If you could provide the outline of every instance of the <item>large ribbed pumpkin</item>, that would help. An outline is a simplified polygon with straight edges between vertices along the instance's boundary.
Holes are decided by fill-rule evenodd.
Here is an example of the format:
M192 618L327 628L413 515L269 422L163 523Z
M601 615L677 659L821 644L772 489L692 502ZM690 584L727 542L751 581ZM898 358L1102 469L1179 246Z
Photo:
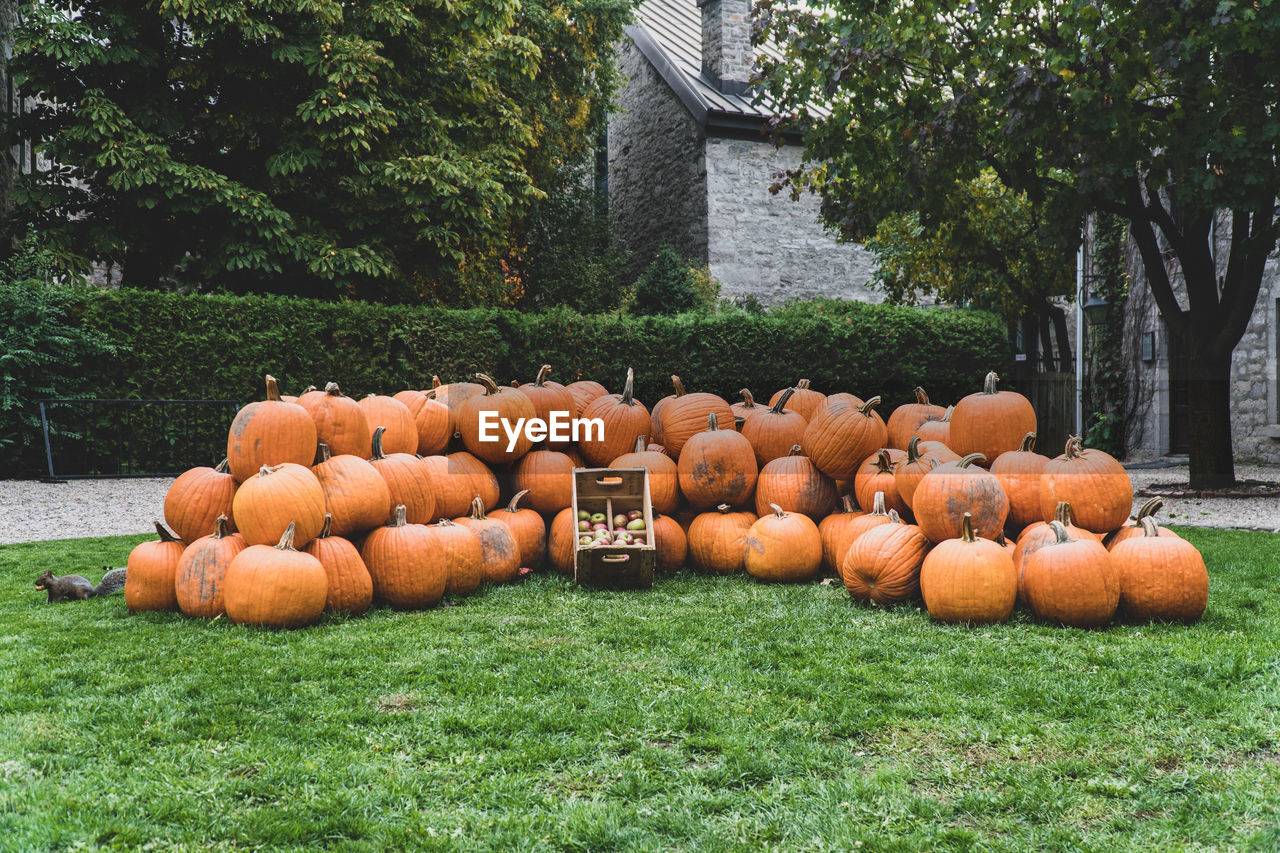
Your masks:
M928 538L935 543L961 536L961 521L965 512L971 513L975 534L983 538L993 539L1001 533L1008 514L1009 502L999 481L977 464L982 461L981 454L973 453L959 460L938 465L921 479L912 496L912 504L917 523Z
M336 382L328 382L324 391L313 390L301 395L297 401L310 415L316 427L318 441L327 444L334 455L354 455L366 459L370 451L372 432L365 411L357 401L344 395Z
M466 451L459 451L448 455L449 471L455 475L463 475L468 478L471 499L477 496L481 498L486 510L494 509L500 501L500 485L497 477L493 470L481 460ZM470 499L466 505L455 517L468 514L470 508ZM444 510L437 508L437 515L445 516Z
M468 398L457 411L456 428L467 451L488 464L504 464L516 461L531 449L532 442L523 428L525 422L537 416L533 404L527 395L518 389L498 386L491 377L479 373L475 376L484 387L485 393ZM515 430L520 426L513 443L506 429ZM482 420L487 426L482 439Z
M469 528L479 537L482 548L482 575L484 580L494 583L505 583L515 580L521 566L521 553L519 545L508 527L500 521L486 517L485 508L481 498L477 497L472 501L471 515L455 518L456 522Z
M324 523L325 509L324 489L309 468L291 462L272 467L263 466L257 475L244 481L234 495L233 508L239 530L248 545L270 546L280 541L285 531L291 524L296 526L290 542L302 548L321 531Z
M636 439L633 451L622 455L612 461L608 467L613 468L633 468L642 467L648 470L651 503L655 512L671 514L675 512L679 505L681 496L678 479L678 468L676 462L664 453L646 449L644 436L640 435Z
M410 453L400 453L384 454L382 442L382 426L377 426L372 441L373 454L370 460L371 465L383 479L388 489L388 503L380 517L385 523L397 505L405 505L407 514L407 524L428 524L437 518L435 493L430 471L416 456Z
M851 597L860 602L889 606L915 598L919 593L920 569L932 545L917 526L903 523L895 511L890 511L890 521L865 532L851 543L841 567L840 574Z
M1017 578L1011 557L1007 549L992 541L975 537L969 515L965 514L962 519L961 537L940 542L925 558L920 575L920 588L927 610L934 619L945 622L984 624L1003 622L1011 615L1017 596Z
M1208 575L1202 556L1194 546L1177 536L1163 536L1154 519L1148 516L1141 520L1143 535L1125 539L1110 552L1114 565L1119 571L1120 593L1119 610L1126 618L1144 621L1152 620L1190 623L1199 619L1207 605L1208 591Z
M880 397L872 397L860 406L846 405L829 400L825 407L817 411L807 425L801 443L806 453L823 473L837 480L852 479L861 463L871 454L884 445L886 431L883 423L873 410L880 402Z
M923 443L928 442L935 442L947 446L950 450L950 422L955 407L948 407L940 419L929 420L920 424L913 434Z
M1072 503L1078 526L1104 535L1121 527L1128 518L1132 505L1133 488L1128 473L1120 463L1104 451L1092 448L1085 449L1078 435L1068 438L1063 455L1046 462L1040 481L1039 490L1042 518L1050 518L1058 502L1065 501Z
M671 456L678 459L685 444L691 437L706 429L709 414L716 414L720 429L728 431L733 429L734 419L732 410L727 402L717 395L705 392L686 393L678 377L672 376L678 394L673 398L669 398L665 407L661 410L660 421L653 425L653 433Z
M584 408L580 417L587 421L598 419L603 425L603 430L586 428L578 441L578 448L589 463L596 467L605 467L614 459L630 450L633 446L637 435L648 434L651 426L649 413L646 407L633 397L634 371L628 367L626 381L622 393L597 397Z
M802 442L807 424L804 416L787 407L795 390L788 388L781 393L770 407L743 424L742 435L751 443L758 464L761 468L771 461L789 455L791 447Z
M823 565L829 571L839 575L846 554L854 538L852 522L865 514L857 508L850 496L846 495L841 497L841 508L821 520L818 525L823 547Z
M719 429L717 413L707 415L707 430L690 437L681 450L677 467L680 491L693 507L705 509L724 503L736 506L744 504L749 498L756 483L758 472L754 453L748 440L736 431Z
M567 507L556 514L549 526L548 535L548 557L554 569L562 575L572 576L575 570L574 559L579 536L577 527L578 521L572 507Z
M486 388L479 383L471 382L463 382L442 384L437 376L432 377L433 386L431 390L435 395L436 400L446 405L452 414L456 429L456 421L462 405L471 397L484 394Z
M525 383L518 388L525 393L533 405L538 417L551 425L553 413L561 413L557 416L566 422L577 415L577 405L574 396L565 386L547 379L552 369L550 365L542 365L533 383ZM568 440L560 441L552 441L548 439L545 445L552 449L562 449L569 446L572 442Z
M290 524L276 545L253 545L240 552L229 565L224 578L224 598L227 616L235 623L274 628L298 628L315 622L323 613L327 600L327 578L324 568L314 556L294 549L294 525Z
M758 517L751 511L735 511L728 504L723 504L712 511L698 514L690 524L687 533L690 560L694 568L702 572L712 574L726 574L744 571L745 565L745 536Z
M1057 537L1048 521L1037 521L1027 526L1017 538L1012 554L1012 558L1019 581L1019 600L1025 603L1022 578L1025 565L1028 558L1040 549L1055 542ZM1067 502L1060 502L1055 509L1054 519L1065 528L1069 537L1073 539L1090 539L1101 542L1102 536L1078 527L1074 525L1072 505Z
M961 455L981 453L986 461L993 461L1002 453L1017 449L1026 433L1037 431L1035 411L1026 397L1015 392L998 391L998 376L993 372L987 374L982 391L962 398L956 405L951 415L948 446Z
M516 488L527 493L525 504L541 513L555 513L572 504L574 462L567 454L558 451L534 449L515 464L514 473Z
M795 385L787 407L797 413L807 421L820 409L824 406L827 400L827 396L811 388L809 379L801 378ZM770 407L776 405L779 399L788 389L781 389L770 398Z
M230 471L238 483L256 474L263 466L273 466L288 462L304 466L310 465L316 455L317 435L315 423L305 409L296 403L281 402L276 379L266 376L266 400L247 404L237 412L228 433L227 456Z
M431 527L436 533L438 544L445 558L447 576L445 594L460 597L472 594L480 585L483 579L483 553L480 539L474 531L447 518L443 518Z
M750 390L744 387L740 392L743 401L739 403L733 403L730 407L734 414L735 428L740 431L746 420L755 415L767 411L768 407L757 404Z
M407 523L405 507L399 504L394 510L389 525L372 530L361 545L361 556L372 577L375 598L397 609L418 609L435 606L442 598L448 578L448 566L435 529L428 525Z
M391 496L387 482L377 468L364 458L349 454L330 456L328 445L321 442L319 452L319 462L311 468L324 493L325 509L332 517L330 525L331 535L341 537L362 533L386 523L390 516Z
M893 470L895 489L899 498L907 507L911 509L914 492L920 481L926 474L943 461L932 455L921 453L919 448L920 440L918 436L912 436L908 443L906 456Z
M786 512L775 504L771 513L760 516L748 530L744 538L744 569L758 580L773 582L802 582L814 578L822 567L822 543L816 524L804 514Z
M371 576L357 548L346 538L333 534L330 517L326 515L326 522L319 535L308 544L305 551L318 560L324 569L327 583L325 611L359 615L367 611L372 603L373 585Z
M580 416L588 404L597 398L609 394L607 388L600 383L592 380L578 380L566 386L566 390L573 396L575 404L575 415Z
M1160 497L1154 497L1143 504L1139 509L1136 516L1104 539L1104 544L1110 552L1122 542L1130 538L1146 536L1142 519L1154 518L1155 514L1163 507L1164 503ZM1174 531L1158 525L1158 536L1180 538Z
M910 507L899 494L896 481L896 468L907 460L906 451L887 448L882 448L866 459L855 474L854 479L853 493L859 505L871 505L877 492L883 492L887 509L896 511L901 515L910 515Z
M435 392L411 392L401 392L405 397L396 396L408 406L413 417L418 437L417 454L421 456L435 455L445 451L454 432L454 415L447 406L435 398Z
M915 402L898 406L890 415L886 423L887 437L886 442L888 447L903 450L921 425L932 420L941 420L946 414L946 408L931 403L927 394L922 387L914 388Z
M547 551L547 525L537 511L531 508L521 508L518 503L527 495L527 491L521 491L516 493L506 507L497 510L489 517L506 525L515 539L520 552L520 566L535 569L540 568L546 559Z
M418 437L415 419L408 406L391 396L371 394L357 401L365 414L371 431L376 431L379 427L383 428L382 441L383 452L390 455L396 453L415 454L418 446ZM366 453L372 449L371 444Z
M892 518L886 508L885 497L882 492L878 492L873 498L870 510L861 514L850 523L846 534L850 544L865 533L876 527L893 522ZM839 564L836 569L839 571Z
M1013 536L1029 525L1044 519L1040 498L1040 485L1042 473L1049 459L1035 451L1036 434L1030 431L1024 437L1018 449L1000 454L990 466L990 471L1000 482L1011 504L1006 525Z
M243 537L238 534L229 533L226 516L218 516L214 532L191 543L183 552L175 572L175 595L178 607L187 616L198 618L214 618L225 613L223 583L226 571L232 561L246 546Z
M168 611L177 609L175 590L175 577L184 549L182 542L157 520L154 525L160 541L141 543L133 548L128 557L125 589L126 605L131 612L152 611Z
M799 444L792 446L790 454L770 461L761 470L757 479L755 495L755 504L758 515L764 515L772 505L779 505L786 511L804 514L816 522L830 513L837 500L836 484L819 470L807 457L803 455Z
M1110 622L1117 608L1120 592L1119 577L1109 554L1101 543L1091 539L1072 540L1061 523L1054 521L1049 523L1055 535L1055 541L1029 556L1022 567L1022 590L1033 613L1039 618L1081 628L1099 627Z
M656 555L656 570L660 572L672 572L684 565L688 550L687 536L680 524L672 517L655 513L653 517L653 538Z
M212 533L217 519L221 516L226 517L226 528L232 532L236 531L232 507L236 484L225 459L215 469L203 466L190 469L176 478L167 491L164 501L164 518L169 527L187 544Z

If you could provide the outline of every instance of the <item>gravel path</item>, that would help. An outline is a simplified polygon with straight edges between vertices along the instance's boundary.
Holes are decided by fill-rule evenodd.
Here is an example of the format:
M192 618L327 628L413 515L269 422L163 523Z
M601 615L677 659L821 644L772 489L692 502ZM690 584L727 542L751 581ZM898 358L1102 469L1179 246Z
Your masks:
M89 480L52 484L30 481L0 481L0 544L55 539L89 537L151 532L153 521L162 517L164 497L172 479ZM1204 499L1165 498L1165 506L1159 517L1167 523L1193 526L1250 529L1280 532L1280 497L1237 499L1226 498ZM1188 469L1184 466L1129 470L1135 490L1154 483L1187 482ZM1237 466L1237 477L1280 484L1280 467ZM1135 510L1147 498L1135 498Z

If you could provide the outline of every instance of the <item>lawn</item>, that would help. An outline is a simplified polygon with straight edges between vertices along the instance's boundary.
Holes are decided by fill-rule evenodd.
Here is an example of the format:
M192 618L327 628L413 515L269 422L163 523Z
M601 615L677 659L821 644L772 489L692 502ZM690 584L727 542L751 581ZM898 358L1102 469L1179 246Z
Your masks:
M1022 613L1005 626L973 629L935 624L916 606L884 611L853 606L838 585L782 587L681 573L642 593L588 593L554 576L485 591L458 606L411 614L384 610L287 634L126 612L123 596L47 607L31 584L44 567L96 577L145 536L0 546L0 849L489 849L1082 850L1278 849L1280 843L1280 537L1262 533L1186 530L1211 567L1210 609L1196 626L1124 625L1093 633L1034 624Z

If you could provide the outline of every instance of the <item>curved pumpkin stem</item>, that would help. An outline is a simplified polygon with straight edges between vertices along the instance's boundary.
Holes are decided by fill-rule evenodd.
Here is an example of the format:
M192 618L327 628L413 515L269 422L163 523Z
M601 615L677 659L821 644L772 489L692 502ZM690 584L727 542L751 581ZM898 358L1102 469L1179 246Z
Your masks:
M277 545L273 547L279 550L288 551L295 550L293 546L296 528L296 523L291 521L283 533Z
M161 542L176 542L181 539L169 529L166 525L157 519L154 523L155 529Z
M224 514L220 514L215 521L215 527L211 536L215 539L220 539L225 538L228 534L228 517Z
M1059 501L1055 508L1055 520L1062 523L1065 526L1072 527L1077 526L1074 524L1073 511L1069 502L1065 501Z
M779 518L783 518L788 515L778 504L774 503L770 503L769 506L773 509L775 517Z
M1019 452L1034 452L1037 438L1037 434L1034 432L1028 432L1023 438L1018 449Z
M383 449L383 435L386 429L385 426L377 426L372 434L371 447L371 461L378 461L386 458Z
M1055 544L1062 544L1073 541L1070 537L1064 524L1056 520L1049 522L1050 527L1054 531L1056 539Z
M878 473L892 473L893 467L888 450L889 449L883 448L878 451L876 466Z
M972 518L971 513L965 512L962 517L961 524L961 540L967 543L974 543L976 540L972 525Z
M803 455L802 447L798 444L796 444L791 446L788 452L788 456L799 456Z
M229 473L229 458L223 458L214 469L216 473Z
M645 434L638 434L633 450L633 453L638 453L645 452L647 446Z
M952 406L948 406L941 420L941 421L949 423L951 419L954 409L954 405L950 405Z
M755 408L754 398L750 390L746 388L742 388L740 393L744 400L743 407L746 408Z
M486 374L476 372L475 377L484 388L484 393L487 397L500 393L499 388L495 380Z
M626 379L622 393L619 402L629 406L636 405L633 398L634 380L634 368L628 367Z
M454 526L455 522L451 519L442 517L438 520L434 526L440 527L443 526Z
M847 494L841 496L842 500L842 510L846 513L855 513L859 512L859 508L855 504L852 496Z
M1144 538L1149 537L1159 537L1159 527L1154 518L1148 516L1141 518L1140 522L1144 532Z
M331 381L325 384L324 392L328 395L335 396L342 396L342 392L337 382Z
M783 414L786 404L791 398L797 390L795 387L789 387L783 391L776 402L771 406L769 411L776 414Z
M1143 504L1135 517L1136 524L1141 525L1141 520L1152 516L1163 507L1164 503L1162 498L1158 497L1154 497Z
M975 452L967 455L960 459L956 464L958 468L966 468L975 462L985 462L986 458L984 454Z
M683 396L687 393L680 377L674 374L670 377L674 388L674 396L678 397Z
M530 490L526 489L517 492L507 506L507 512L515 514L520 511L518 507L519 500L528 494Z
M922 387L918 386L914 389L914 393L917 403L921 405L930 405L930 401L928 395Z
M535 379L535 386L540 388L545 387L545 383L551 371L551 365L547 364L541 365L541 367Z
M329 538L331 535L332 517L331 513L326 512L323 525L317 538Z
M883 491L876 491L873 501L873 507L870 515L885 516L888 514L886 510L885 496Z
M858 409L865 416L870 416L873 409L881 404L881 397L877 395L870 398Z
M435 389L441 388L443 384L438 375L432 375L432 388Z
M485 508L483 500L478 494L471 503L471 507L470 518L477 520L482 520L486 518L485 512Z
M919 443L920 439L918 435L913 435L909 441L907 451L907 464L913 464L920 461L921 457L919 451Z
M1064 450L1064 455L1066 459L1071 460L1078 459L1083 455L1084 449L1082 440L1080 436L1076 435L1068 437Z
M266 399L270 401L280 401L280 392L276 378L270 375L265 375L266 395Z
M802 389L806 390L810 389L810 380L806 378L802 378L797 382L795 387L798 389Z
M387 526L394 527L402 527L406 525L407 521L407 513L405 505L399 503L396 507Z
M716 412L711 412L708 416L708 424L707 431L718 431L718 420Z
M983 394L988 395L993 395L999 393L997 386L999 379L999 375L992 371L987 374L984 380Z
M330 448L325 442L321 441L317 443L317 452L313 465L318 465L328 461L333 456Z
M891 524L902 524L904 523L899 515L895 509L889 509L888 514Z

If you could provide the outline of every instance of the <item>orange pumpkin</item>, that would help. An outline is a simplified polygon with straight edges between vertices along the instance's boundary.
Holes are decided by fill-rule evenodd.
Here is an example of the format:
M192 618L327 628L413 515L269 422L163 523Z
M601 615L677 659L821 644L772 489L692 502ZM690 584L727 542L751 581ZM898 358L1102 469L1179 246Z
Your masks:
M873 497L870 511L861 514L849 523L847 534L849 546L865 533L878 526L891 523L892 518L886 508L885 495L881 492L877 492ZM837 573L839 570L841 564L837 564Z
M438 376L432 376L433 388L429 390L435 393L435 399L444 404L451 412L455 426L455 433L457 419L462 405L471 397L485 394L485 386L474 382L463 382L442 384Z
M519 389L530 399L539 418L550 424L553 412L560 412L564 418L576 417L577 405L574 396L565 386L547 379L552 369L550 365L542 365L533 383L520 384ZM571 445L571 441L552 441L548 439L546 444L549 449L562 449Z
M243 536L229 532L226 515L216 519L214 532L191 543L183 552L175 572L175 596L178 607L185 615L197 618L214 618L225 613L223 583L226 571L232 561L246 546Z
M652 433L672 457L678 459L686 441L706 428L709 415L715 414L721 429L729 431L734 423L733 413L728 403L718 396L707 392L686 393L679 377L673 375L672 380L676 390L674 397L664 398L666 403L652 425Z
M740 392L744 402L731 404L730 408L734 413L735 429L740 430L746 420L755 415L767 411L768 407L757 405L752 394L749 389L743 388Z
M1038 521L1027 526L1017 538L1012 557L1019 582L1019 602L1026 602L1022 578L1027 559L1033 554L1044 547L1056 541L1056 535L1048 522ZM1101 542L1102 536L1078 527L1074 524L1072 506L1067 502L1060 502L1055 509L1054 520L1062 524L1072 539L1090 539Z
M800 445L792 445L790 455L775 459L766 464L760 472L756 483L755 504L758 515L764 515L771 505L778 505L787 511L801 513L816 521L829 514L837 499L835 483L819 471L808 458L802 455Z
M405 506L399 504L393 512L389 524L375 529L369 533L360 549L361 556L372 578L374 595L376 599L398 609L418 609L435 606L442 599L449 574L445 554L435 529L428 525L407 523Z
M927 440L921 438L919 442L918 447L920 454L934 457L939 463L959 460L961 456L953 451L944 442Z
M291 462L272 467L262 466L258 475L244 481L234 495L233 508L240 532L248 545L270 545L278 542L291 524L296 526L291 541L302 547L319 533L324 524L325 508L324 490L309 468Z
M866 459L855 474L853 489L854 495L860 505L869 505L873 502L876 492L883 492L887 509L894 510L901 515L910 513L910 507L899 494L896 482L896 471L898 466L907 460L905 451L883 448Z
M365 411L357 401L344 395L336 382L328 382L324 391L311 390L298 398L298 404L306 410L315 424L318 441L327 444L334 455L353 455L365 459L370 451L372 432Z
M431 526L437 537L437 541L445 559L447 577L444 595L460 597L472 594L480 585L483 579L483 554L480 539L472 529L443 517L439 522Z
M653 517L653 528L656 557L656 570L660 572L674 572L684 565L688 550L687 536L678 522L672 517L655 513Z
M164 501L164 515L166 523L187 545L213 532L216 519L224 516L227 530L235 532L232 507L236 484L235 479L228 471L228 465L225 459L215 469L203 466L190 469L176 478L167 491Z
M646 434L650 431L650 417L647 408L633 397L634 371L628 367L626 380L622 394L599 396L585 407L580 418L588 421L598 419L603 425L603 429L584 428L584 432L578 441L578 448L590 465L597 467L605 467L614 459L630 450L637 435Z
M1036 417L1033 407L1026 397L1015 392L998 391L998 375L991 371L986 377L982 391L962 398L952 411L947 445L962 456L980 452L986 461L993 461L1002 453L1017 449L1026 433L1037 431Z
M413 416L418 437L417 454L423 456L440 454L446 450L455 430L454 416L447 406L434 398L430 392L421 396L421 402L409 406Z
M789 408L807 421L811 419L815 413L823 407L828 399L826 395L811 389L809 379L802 378L798 380L790 397ZM770 407L774 406L787 389L782 389L774 394L770 401Z
M479 373L475 376L485 388L484 394L469 397L459 408L456 418L456 428L467 451L486 463L497 465L515 461L531 450L532 442L521 424L538 416L532 402L521 390L508 387L499 387L491 377ZM507 428L519 431L513 442L507 434ZM482 434L482 423L486 427Z
M922 423L915 429L914 436L919 438L922 443L936 443L946 446L950 451L950 430L951 418L955 407L948 407L940 419L929 420ZM922 448L923 453L927 448Z
M574 398L575 406L575 415L579 417L588 404L597 398L609 394L607 388L600 383L590 380L579 380L565 386Z
M1135 517L1119 529L1104 538L1103 542L1109 551L1113 551L1120 543L1130 538L1145 536L1142 520L1146 518L1154 518L1155 513L1163 507L1164 503L1161 498L1156 497L1149 500L1141 506ZM1159 536L1179 538L1177 534L1171 530L1162 526L1157 528Z
M231 562L224 577L224 598L227 616L235 623L285 629L302 627L318 620L323 613L327 600L327 578L324 568L314 556L294 549L294 526L291 522L276 545L251 545L239 553Z
M556 514L549 527L548 538L548 555L555 570L563 575L572 576L575 571L575 553L578 540L577 518L571 506L567 507Z
M903 523L896 512L890 510L890 521L867 531L851 543L841 567L840 574L850 595L857 601L888 606L915 598L919 593L921 567L932 545L917 526Z
M839 575L845 556L853 540L852 531L852 522L865 514L857 508L850 496L846 495L841 498L841 508L821 520L818 525L823 547L823 565L829 571Z
M723 503L741 505L746 502L755 486L758 474L754 453L748 440L736 431L719 429L717 413L707 415L707 430L691 436L681 450L677 467L680 490L693 507L708 508Z
M156 520L155 527L160 541L141 543L133 548L128 558L125 589L126 605L131 612L176 610L178 605L175 590L176 573L184 550L182 542L160 522Z
M877 449L883 446L886 435L885 426L873 410L880 402L880 397L872 397L860 406L834 405L829 401L825 408L819 410L809 422L803 435L802 445L806 453L822 472L835 479L852 479L862 461Z
M1148 516L1141 520L1142 536L1128 538L1120 542L1110 553L1119 573L1120 596L1119 609L1126 618L1144 621L1151 620L1190 623L1198 620L1206 607L1208 595L1208 575L1202 556L1194 546L1180 537L1162 535L1154 519Z
M746 534L757 519L756 514L747 510L735 511L727 504L722 504L712 511L698 514L690 523L687 533L690 561L696 570L711 574L726 574L740 572L745 569L745 542Z
M316 455L317 437L316 426L310 415L300 405L281 401L276 380L270 376L266 376L267 400L250 403L239 410L232 422L228 436L227 457L230 470L237 482L242 482L258 472L264 466L274 466L287 462L305 466L310 465Z
M373 590L372 578L357 549L347 538L332 534L331 516L326 515L326 522L319 535L308 544L305 551L319 561L326 575L327 587L325 611L360 615L368 610L372 602Z
M388 502L379 515L385 523L397 505L405 505L409 524L427 524L436 518L436 502L434 489L429 470L416 456L410 453L400 453L384 454L382 442L384 428L380 425L375 428L372 442L373 454L369 463L383 479L388 490Z
M1080 628L1100 627L1110 622L1117 608L1120 592L1120 581L1110 555L1102 544L1092 539L1071 540L1064 525L1056 520L1050 523L1056 540L1029 556L1022 567L1022 587L1027 603L1038 618Z
M1068 439L1063 455L1045 463L1039 487L1041 518L1050 518L1058 502L1069 501L1075 510L1077 522L1083 528L1104 535L1121 527L1128 517L1132 504L1133 489L1128 473L1118 461L1104 451L1084 448L1078 435Z
M1017 597L1018 583L1012 559L1007 549L993 541L976 538L967 512L962 518L961 537L941 542L925 557L920 575L920 588L927 610L933 618L943 622L986 624L1004 622L1010 617Z
M807 423L803 416L791 409L785 408L792 399L794 389L785 389L770 407L743 425L742 433L752 446L758 464L761 468L771 461L789 455L791 446L802 443Z
M1025 435L1018 449L1001 453L990 466L990 471L1000 482L1010 502L1009 516L1006 522L1008 528L1014 536L1027 526L1044 518L1040 500L1040 480L1049 458L1034 452L1036 435L1033 431Z
M971 513L975 534L984 538L993 539L1002 532L1008 513L1009 501L998 479L975 464L983 460L981 454L973 453L959 460L938 465L921 479L913 494L912 505L917 522L927 537L935 543L960 536L962 516L966 512Z
M471 529L479 537L482 548L482 573L484 580L494 583L506 583L517 579L521 563L521 553L519 545L508 527L498 520L487 518L482 498L476 497L472 503L470 516L458 517L454 521Z
M386 523L390 515L391 497L386 480L372 464L364 458L348 454L331 456L327 444L320 442L319 462L311 469L323 489L325 509L332 517L330 527L332 536L344 537L353 534L359 534Z
M761 516L748 530L744 539L745 556L744 565L747 572L758 580L774 582L802 582L812 579L820 571L822 560L821 538L815 523L803 514L786 512L775 504L772 513Z
M931 403L927 394L921 386L914 388L915 402L898 406L890 415L886 424L888 447L903 450L907 448L908 443L922 424L932 420L941 420L946 414L946 408Z
M514 473L516 488L528 493L526 504L541 513L555 513L572 504L572 498L574 462L567 454L552 450L533 450L516 463Z
M679 475L676 463L664 453L646 449L643 435L638 435L636 440L633 451L622 455L613 460L608 467L613 468L647 468L651 501L654 512L671 513L677 509L681 496L678 479Z
M932 455L922 454L919 448L920 440L918 436L912 436L908 443L906 457L893 469L894 485L900 500L910 509L915 489L926 474L943 461Z
M529 492L521 491L515 494L507 506L494 512L492 518L506 525L516 541L520 554L520 566L539 569L547 558L547 527L539 513L532 508L519 508L519 502Z
M371 394L358 401L372 431L383 428L382 441L382 451L388 454L402 453L411 455L416 453L418 442L417 428L413 414L405 404L391 396Z

